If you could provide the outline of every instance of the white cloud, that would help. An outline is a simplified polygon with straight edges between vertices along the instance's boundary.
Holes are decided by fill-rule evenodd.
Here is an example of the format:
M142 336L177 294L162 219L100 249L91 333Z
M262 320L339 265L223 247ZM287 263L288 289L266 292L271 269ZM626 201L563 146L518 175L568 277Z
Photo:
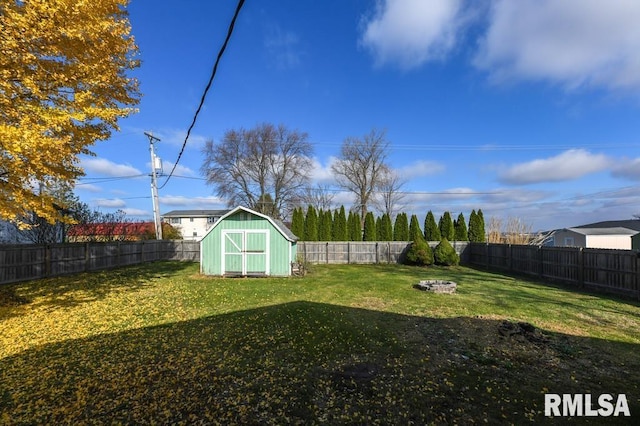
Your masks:
M161 146L165 143L169 145L182 147L186 136L186 129L176 129L166 128L159 131L156 136L161 139L160 144L156 150L157 156L161 150ZM192 132L189 136L187 143L187 148L201 149L205 144L206 141L211 138L196 134Z
M556 156L544 159L537 159L529 162L517 164L499 174L499 180L506 184L514 185L531 184L543 182L554 182L571 180L579 178L586 175L604 170L610 165L610 161L604 154L594 154L582 149L572 149L564 152Z
M126 164L118 164L103 158L83 158L81 161L81 167L88 173L92 173L107 176L117 177L126 176L134 176L144 174L133 166Z
M84 183L77 183L73 189L87 192L98 193L103 191L104 190L100 187L92 184Z
M462 22L461 13L462 0L379 0L377 4L376 11L373 17L366 22L359 42L372 52L378 65L389 63L396 64L405 69L414 68L430 60L440 59L453 49L456 42L456 34Z
M335 179L331 167L337 160L336 157L331 156L325 165L322 164L319 159L315 158L312 159L312 163L311 180L315 183L319 183L323 184L330 183L334 183Z
M397 170L399 174L403 179L410 180L416 178L433 175L441 173L445 170L445 166L441 164L434 161L418 160L415 162L402 167Z
M498 188L481 195L480 200L484 203L488 203L495 208L507 208L515 203L535 203L551 197L553 194L548 191L517 189Z
M93 202L96 207L113 208L122 208L126 207L126 204L124 200L120 199L97 199L93 200Z
M196 173L190 168L179 163L175 168L174 175L191 177L196 176ZM162 170L164 174L168 175L172 170L174 166L173 162L166 161L162 161ZM150 168L151 161L146 164Z
M612 172L612 176L624 178L632 180L640 180L640 158L636 158L634 159L623 159L617 162L613 168Z
M132 208L123 208L122 210L124 211L126 215L130 217L147 218L151 218L153 217L153 213L149 211L140 209Z
M480 47L475 60L475 65L486 70L497 80L521 79L548 80L560 83L570 88L589 85L612 89L631 88L640 89L640 19L640 3L636 0L517 0L495 0L489 13L488 33L480 40Z
M298 36L292 32L283 30L277 26L272 26L269 30L269 34L265 37L264 44L269 62L273 66L279 69L289 69L294 68L300 65L303 52L301 48L301 44Z

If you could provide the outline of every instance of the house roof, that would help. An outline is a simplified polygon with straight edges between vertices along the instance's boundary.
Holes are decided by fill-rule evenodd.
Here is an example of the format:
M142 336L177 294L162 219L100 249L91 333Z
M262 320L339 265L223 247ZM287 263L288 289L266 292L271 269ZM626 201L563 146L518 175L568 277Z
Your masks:
M119 222L117 223L106 223L84 224L71 226L67 232L67 236L96 236L119 235L141 235L147 233L155 233L155 224L152 222L127 222L123 223Z
M226 209L224 210L173 210L169 212L162 215L164 217L203 217L222 216L228 213L230 210Z
M605 221L588 224L575 227L570 229L601 228L601 229L608 228L625 228L640 232L640 220L614 220L612 221Z
M640 232L632 229L621 227L595 228L569 228L566 230L572 231L578 233L582 235L608 235L631 236L635 235Z
M280 220L275 219L263 214L242 206L237 207L228 211L208 230L205 236L218 226L226 218L240 211L243 211L258 216L267 220L288 240L292 242L296 242L299 238L293 234L290 229L285 226Z

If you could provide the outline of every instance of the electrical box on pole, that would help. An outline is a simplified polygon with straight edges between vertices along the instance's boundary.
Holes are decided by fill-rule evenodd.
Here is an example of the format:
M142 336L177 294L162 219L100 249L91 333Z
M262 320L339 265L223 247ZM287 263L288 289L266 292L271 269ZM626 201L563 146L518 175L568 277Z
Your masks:
M154 147L154 141L160 141L160 139L156 137L151 133L143 133L149 138L151 161L151 187L153 206L154 220L156 239L161 240L162 238L162 229L159 208L157 181L157 173L161 173L162 169L161 160L155 156Z

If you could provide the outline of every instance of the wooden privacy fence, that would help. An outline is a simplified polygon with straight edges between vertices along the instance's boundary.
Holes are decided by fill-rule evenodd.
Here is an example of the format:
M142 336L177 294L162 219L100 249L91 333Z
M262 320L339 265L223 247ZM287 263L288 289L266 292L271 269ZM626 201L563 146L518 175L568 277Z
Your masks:
M553 247L518 245L470 243L467 252L467 262L472 265L500 271L521 273L593 290L609 292L640 299L640 263L639 252L627 250L594 249L573 247Z
M387 263L400 263L407 251L411 242L387 242L383 241L377 242L308 242L302 241L297 243L297 249L298 255L305 261L314 264L364 264ZM462 257L468 243L464 242L453 242L451 243L457 251ZM429 245L433 248L439 243L437 242L429 242Z
M133 242L98 242L55 244L49 245L0 245L0 284L106 269L160 260L175 260L198 261L200 252L199 242L178 240L148 240Z

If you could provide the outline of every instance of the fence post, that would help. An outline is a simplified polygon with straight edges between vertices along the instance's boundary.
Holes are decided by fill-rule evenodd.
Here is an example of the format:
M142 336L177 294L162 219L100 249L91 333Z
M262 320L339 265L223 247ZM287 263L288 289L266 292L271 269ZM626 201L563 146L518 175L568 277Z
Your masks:
M640 253L636 253L635 262L635 284L636 297L640 302L640 277L638 263L640 260Z
M490 268L490 264L489 251L490 253L489 247L489 243L486 243L485 246L485 265L486 269L488 269Z
M391 262L391 243L389 242L387 242L387 263L390 264Z
M378 264L380 263L379 258L379 244L377 241L375 244L375 251L376 257L375 255L376 264Z
M347 264L350 264L350 243L348 240L347 245Z
M51 252L50 245L46 244L45 246L44 244L44 248L45 254L44 252L45 272L45 277L49 277L51 274Z
M326 264L329 264L329 242L326 242L325 249L325 256Z
M540 246L537 246L538 255L539 273L539 277L543 279L544 273L544 259L543 255L542 246L538 245Z
M507 266L509 271L512 271L513 269L513 248L512 244L510 244L508 245L507 256Z
M578 266L577 264L578 272L578 280L579 284L583 289L585 285L584 272L584 251L582 247L581 246L578 250Z
M90 259L90 249L89 242L85 242L84 246L85 254L85 272L89 271Z

